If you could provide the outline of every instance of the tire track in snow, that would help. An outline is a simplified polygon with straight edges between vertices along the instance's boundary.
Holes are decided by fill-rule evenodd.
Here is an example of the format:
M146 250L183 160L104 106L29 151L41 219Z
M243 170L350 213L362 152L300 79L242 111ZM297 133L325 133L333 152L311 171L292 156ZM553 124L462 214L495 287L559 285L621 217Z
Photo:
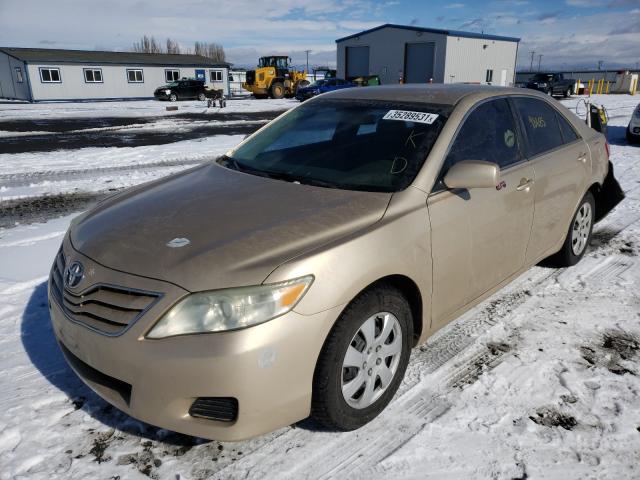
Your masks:
M135 171L158 168L198 165L207 161L206 157L195 159L180 159L152 162L140 164L88 169L66 170L54 170L22 173L10 174L0 174L0 185L7 187L14 187L29 186L37 182L70 180L78 180L84 178L93 178L110 174L131 171Z

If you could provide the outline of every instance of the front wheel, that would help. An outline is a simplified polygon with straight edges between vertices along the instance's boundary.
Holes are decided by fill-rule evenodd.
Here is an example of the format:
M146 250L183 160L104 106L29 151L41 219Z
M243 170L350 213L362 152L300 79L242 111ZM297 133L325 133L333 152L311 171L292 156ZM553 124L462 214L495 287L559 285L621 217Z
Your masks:
M591 237L593 228L595 208L595 201L591 192L587 192L581 201L574 215L564 243L561 249L552 259L554 264L559 267L566 267L575 265L581 260L585 253Z
M175 93L171 93L169 97L169 101L174 102L178 101L177 100L177 95Z
M571 95L571 89L568 89L564 91L563 95L566 99L567 98Z
M198 98L199 101L205 101L206 99L206 97L204 93L199 93L197 98Z
M312 404L312 418L326 428L343 431L353 430L361 427L380 414L390 401L400 385L408 364L412 342L413 328L411 309L403 294L392 286L381 284L360 294L345 310L337 321L325 342L314 373Z

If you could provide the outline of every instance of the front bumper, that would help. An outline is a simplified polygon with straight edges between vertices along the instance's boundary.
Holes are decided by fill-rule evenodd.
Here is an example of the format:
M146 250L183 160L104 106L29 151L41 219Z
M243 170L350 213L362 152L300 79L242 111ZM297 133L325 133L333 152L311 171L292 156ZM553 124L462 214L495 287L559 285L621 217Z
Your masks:
M154 97L158 100L168 100L170 96L163 92L154 92Z
M340 311L338 307L310 316L291 312L271 321L247 329L212 334L188 335L158 340L148 340L143 337L162 314L188 292L167 283L134 276L107 269L74 251L69 254L68 245L65 254L73 260L79 260L102 283L116 282L141 289L165 292L163 297L134 324L119 336L108 336L95 331L69 317L49 292L49 303L53 330L70 365L87 385L107 401L133 417L159 427L194 436L225 441L237 441L268 432L306 418L310 414L313 373L324 340ZM230 397L238 400L238 417L230 423L190 416L189 409L197 397Z

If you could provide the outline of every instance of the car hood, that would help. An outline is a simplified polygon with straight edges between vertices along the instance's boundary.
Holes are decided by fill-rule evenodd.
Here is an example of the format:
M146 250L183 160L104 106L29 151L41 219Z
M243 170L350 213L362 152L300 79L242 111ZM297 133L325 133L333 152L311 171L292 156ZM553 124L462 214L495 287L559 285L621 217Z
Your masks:
M70 238L74 248L104 266L129 273L170 282L191 291L259 284L279 265L307 251L371 225L382 218L392 194L341 190L296 184L247 174L228 169L215 163L209 163L174 176L128 190L104 201L72 223Z

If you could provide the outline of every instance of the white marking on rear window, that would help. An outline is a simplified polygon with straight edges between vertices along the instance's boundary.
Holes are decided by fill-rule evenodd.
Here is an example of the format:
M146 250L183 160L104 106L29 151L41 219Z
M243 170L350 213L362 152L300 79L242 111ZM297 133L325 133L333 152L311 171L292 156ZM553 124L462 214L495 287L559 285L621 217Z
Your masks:
M438 118L439 114L420 112L411 111L395 110L391 110L387 112L383 118L385 120L394 120L414 122L432 125L437 118Z

